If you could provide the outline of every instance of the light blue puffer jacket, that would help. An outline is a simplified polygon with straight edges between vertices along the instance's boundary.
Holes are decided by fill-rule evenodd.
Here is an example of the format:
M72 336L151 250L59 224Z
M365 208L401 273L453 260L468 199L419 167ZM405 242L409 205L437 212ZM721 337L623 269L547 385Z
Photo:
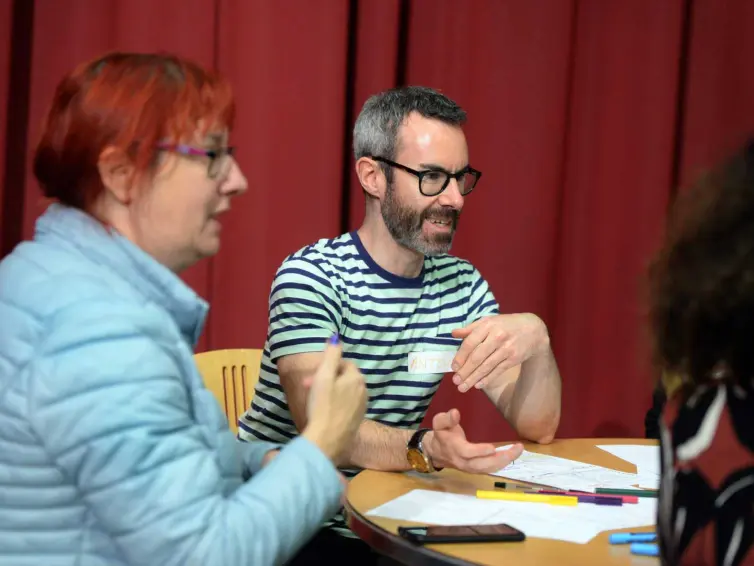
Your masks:
M54 204L38 221L34 241L22 243L0 263L0 564L4 566L76 566L93 565L258 566L283 563L338 509L342 486L335 467L314 445L301 436L287 445L272 462L260 470L262 456L275 445L239 442L229 431L224 413L204 384L193 363L192 348L202 329L208 306L176 276L127 240L108 231L88 215Z

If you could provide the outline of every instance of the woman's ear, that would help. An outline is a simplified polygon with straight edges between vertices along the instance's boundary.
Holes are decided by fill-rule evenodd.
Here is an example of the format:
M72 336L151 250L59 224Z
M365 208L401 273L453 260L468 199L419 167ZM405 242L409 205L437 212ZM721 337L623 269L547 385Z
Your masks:
M132 195L131 191L134 174L134 168L133 163L129 157L121 150L115 147L109 146L102 151L99 157L98 164L98 170L105 191L122 204L127 205L130 203Z

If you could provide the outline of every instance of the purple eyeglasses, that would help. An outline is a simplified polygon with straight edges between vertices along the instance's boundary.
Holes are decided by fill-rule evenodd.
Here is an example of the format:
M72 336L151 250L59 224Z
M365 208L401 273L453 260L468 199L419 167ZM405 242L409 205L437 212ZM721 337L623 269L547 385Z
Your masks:
M231 162L228 158L233 155L235 148L231 146L218 149L209 149L199 148L183 144L174 144L160 143L157 147L162 150L171 151L187 156L204 157L209 158L208 171L208 176L213 179L227 173Z

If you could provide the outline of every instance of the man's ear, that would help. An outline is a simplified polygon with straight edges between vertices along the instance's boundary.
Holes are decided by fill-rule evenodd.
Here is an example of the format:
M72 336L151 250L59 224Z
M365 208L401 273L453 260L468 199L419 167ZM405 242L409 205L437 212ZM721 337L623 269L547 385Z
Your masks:
M110 146L103 150L100 154L97 166L104 189L114 198L122 204L126 205L131 202L132 194L132 183L134 175L134 169L133 162L121 149Z
M381 200L383 198L386 188L386 181L384 173L379 164L373 160L367 157L362 157L356 161L355 166L356 173L363 188L368 195Z

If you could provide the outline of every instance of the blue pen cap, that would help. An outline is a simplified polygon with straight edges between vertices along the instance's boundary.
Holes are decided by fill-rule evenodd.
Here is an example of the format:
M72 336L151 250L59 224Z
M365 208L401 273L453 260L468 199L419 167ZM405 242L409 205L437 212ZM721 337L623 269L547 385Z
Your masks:
M609 543L614 544L641 543L650 543L656 541L656 533L614 533L609 536Z
M659 548L657 544L641 543L632 543L630 547L631 554L650 556L659 556Z

